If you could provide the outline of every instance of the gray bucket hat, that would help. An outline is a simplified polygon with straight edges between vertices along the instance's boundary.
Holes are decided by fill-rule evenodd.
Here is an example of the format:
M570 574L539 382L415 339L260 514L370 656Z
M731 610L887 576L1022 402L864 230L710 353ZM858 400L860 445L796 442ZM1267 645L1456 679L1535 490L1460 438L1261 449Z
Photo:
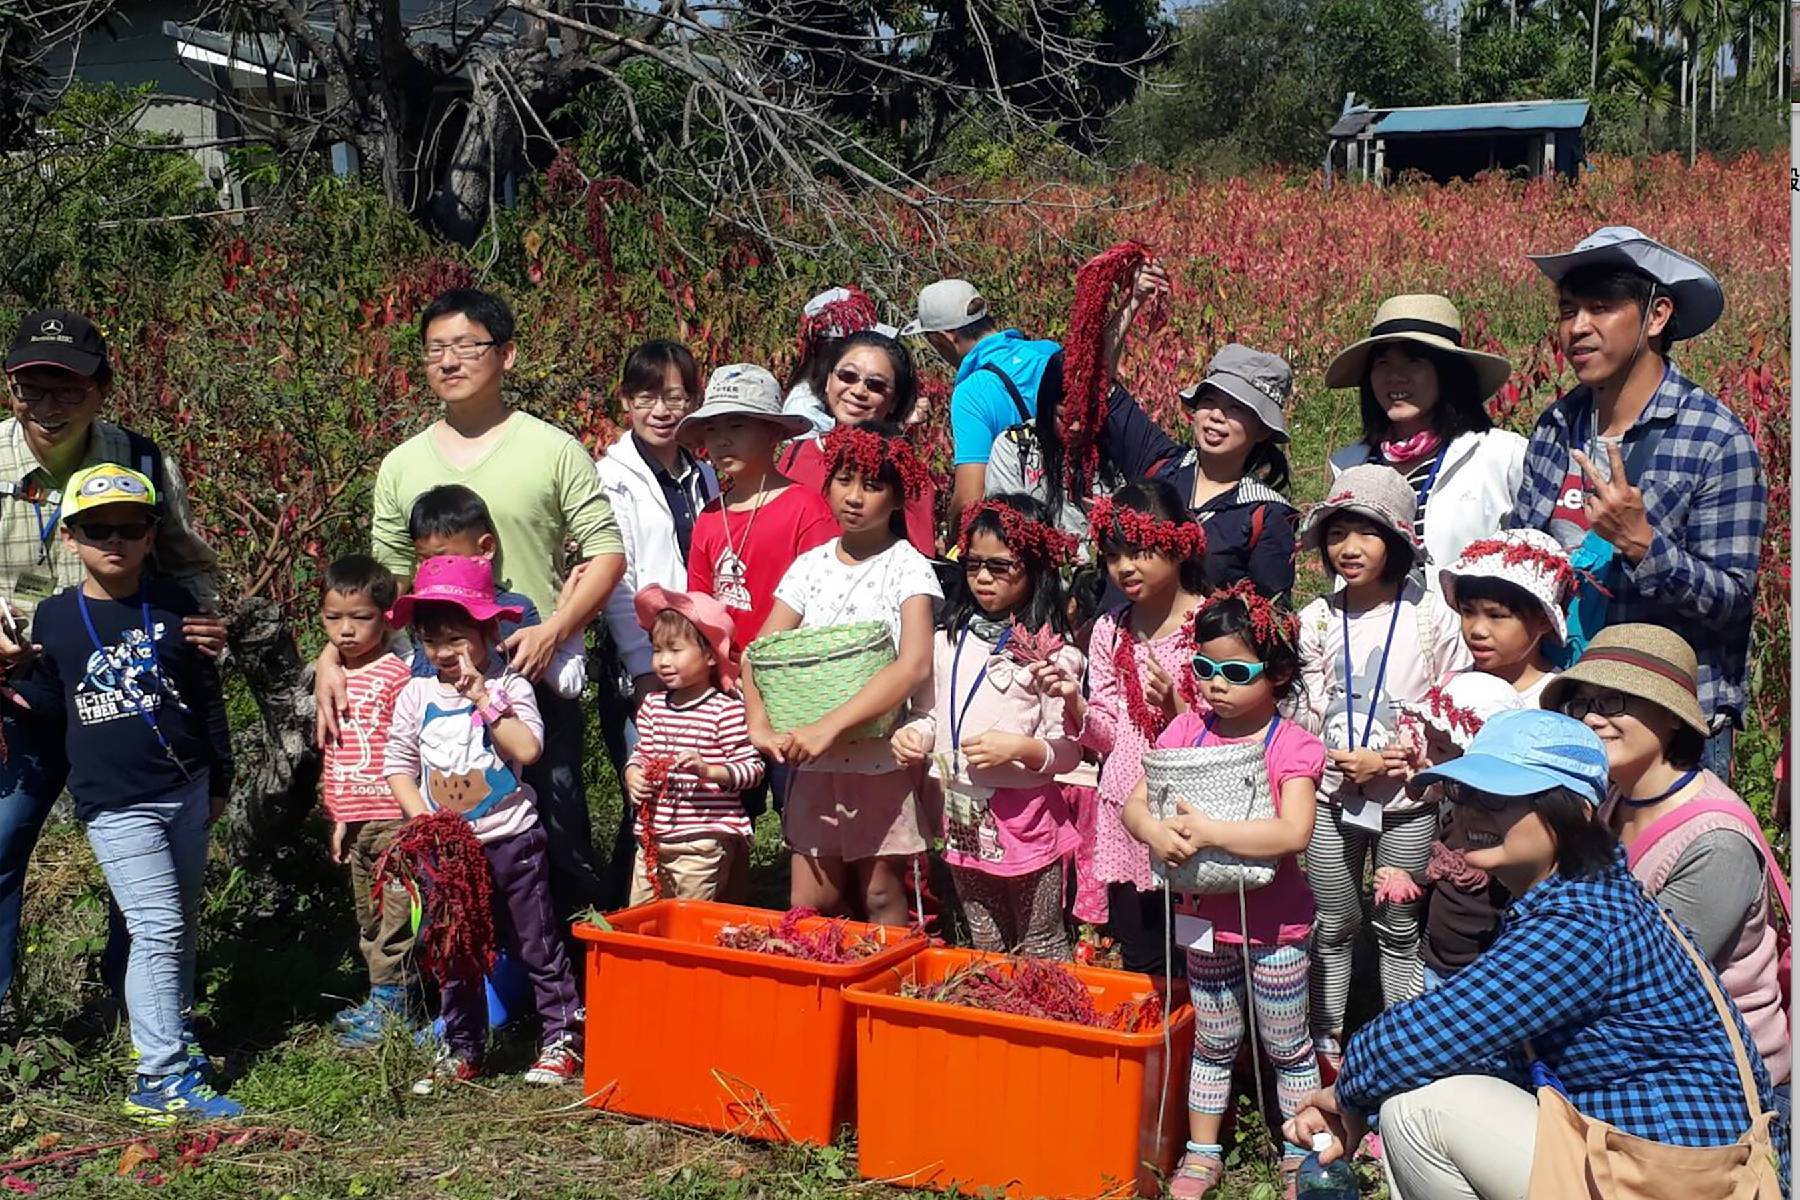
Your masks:
M1286 361L1277 355L1259 351L1238 343L1231 343L1220 349L1212 358L1200 383L1181 392L1179 397L1189 408L1193 408L1201 391L1210 387L1248 407L1280 443L1290 441L1284 414L1292 392L1292 369Z
M1364 464L1348 469L1338 476L1325 500L1315 505L1307 512L1299 532L1300 548L1309 550L1318 548L1324 523L1335 513L1347 511L1362 515L1394 533L1409 545L1415 546L1416 496L1412 487L1403 476L1387 465Z
M812 424L804 415L783 413L780 387L772 374L764 368L753 364L737 363L718 368L708 378L701 407L683 418L677 428L677 439L690 445L697 439L699 427L710 420L727 416L747 416L762 420L778 427L788 436L799 436L812 430Z
M1568 253L1527 256L1549 279L1558 284L1573 270L1594 265L1630 268L1650 277L1673 300L1675 311L1665 331L1670 340L1689 339L1709 329L1720 318L1725 304L1723 291L1716 277L1701 263L1668 247L1630 226L1607 226L1593 232Z

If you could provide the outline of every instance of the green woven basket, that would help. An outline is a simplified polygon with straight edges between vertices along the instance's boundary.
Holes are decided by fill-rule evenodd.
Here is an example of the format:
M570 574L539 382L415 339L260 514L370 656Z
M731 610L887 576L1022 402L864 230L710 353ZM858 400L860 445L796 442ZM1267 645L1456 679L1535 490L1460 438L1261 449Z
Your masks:
M897 658L888 629L881 621L780 631L757 638L745 651L772 728L780 733L813 723L837 708ZM897 723L898 709L847 731L843 741L888 737Z

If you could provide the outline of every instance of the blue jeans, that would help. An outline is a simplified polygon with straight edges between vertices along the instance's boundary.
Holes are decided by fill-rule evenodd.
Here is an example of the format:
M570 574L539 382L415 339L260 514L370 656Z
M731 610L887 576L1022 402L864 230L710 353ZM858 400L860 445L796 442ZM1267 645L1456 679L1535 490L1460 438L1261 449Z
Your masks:
M131 942L125 977L125 994L133 1043L140 1055L139 1073L156 1079L185 1069L187 1033L184 1015L192 1005L200 907L207 849L208 779L202 778L180 790L158 798L91 812L85 822L89 841L126 922Z
M1700 764L1729 785L1731 779L1735 732L1729 725L1705 741Z
M63 753L62 730L59 722L18 720L7 714L0 721L8 749L5 763L0 765L0 999L10 990L17 963L23 891L29 861L47 818L66 781L69 769Z

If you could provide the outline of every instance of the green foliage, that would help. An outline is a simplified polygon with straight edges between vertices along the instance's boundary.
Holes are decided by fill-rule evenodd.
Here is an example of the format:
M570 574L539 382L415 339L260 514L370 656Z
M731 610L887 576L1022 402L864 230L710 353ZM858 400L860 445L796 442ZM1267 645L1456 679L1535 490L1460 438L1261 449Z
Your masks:
M1579 41L1538 22L1528 22L1515 29L1500 21L1465 34L1460 51L1462 101L1475 103L1515 100L1566 98L1586 94L1589 70L1588 48Z

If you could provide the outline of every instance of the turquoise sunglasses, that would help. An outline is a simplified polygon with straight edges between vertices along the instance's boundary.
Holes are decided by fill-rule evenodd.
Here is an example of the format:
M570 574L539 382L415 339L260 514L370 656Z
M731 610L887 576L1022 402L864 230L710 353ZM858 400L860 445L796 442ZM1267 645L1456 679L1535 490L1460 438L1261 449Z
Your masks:
M1260 676L1266 669L1266 663L1237 660L1216 661L1204 655L1194 654L1191 665L1194 674L1200 681L1210 681L1215 675L1223 677L1226 682L1235 686L1247 685Z

